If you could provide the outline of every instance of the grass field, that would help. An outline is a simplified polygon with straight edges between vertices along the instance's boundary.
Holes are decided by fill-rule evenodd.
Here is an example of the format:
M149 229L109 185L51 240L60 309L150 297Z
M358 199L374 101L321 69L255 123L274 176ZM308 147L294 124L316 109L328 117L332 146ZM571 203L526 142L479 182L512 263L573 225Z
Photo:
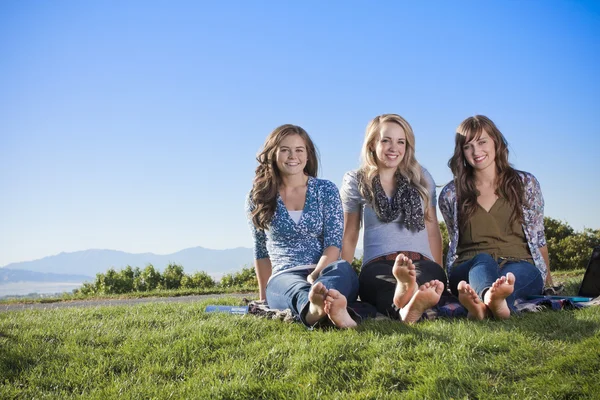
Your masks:
M324 398L380 399L392 398L473 399L504 398L559 399L598 398L600 391L600 306L579 310L528 314L505 321L472 322L463 319L428 321L411 326L387 320L367 321L351 331L327 330L308 331L302 325L263 319L251 315L241 316L204 313L208 303L237 305L238 299L229 298L195 303L149 304L128 306L9 312L0 313L0 398L97 398L221 398L225 399L286 398ZM566 279L576 287L577 276Z

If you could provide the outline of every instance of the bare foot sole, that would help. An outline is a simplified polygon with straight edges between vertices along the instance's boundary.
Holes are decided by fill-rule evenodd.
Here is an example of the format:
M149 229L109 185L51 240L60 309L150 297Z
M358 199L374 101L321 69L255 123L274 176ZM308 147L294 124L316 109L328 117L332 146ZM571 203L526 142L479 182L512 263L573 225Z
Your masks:
M321 319L326 315L325 308L325 301L328 291L326 287L320 282L318 282L312 286L308 296L309 302L310 302L309 309L305 317L306 321L309 325L313 325Z
M500 319L506 319L510 318L510 310L507 303L506 298L514 292L515 276L510 271L507 275L499 278L493 283L491 288L484 294L484 302L488 307L495 318Z
M482 302L477 294L466 281L460 281L457 287L458 291L458 298L460 303L467 309L468 313L468 318L475 320L482 320L486 317L487 311L486 305Z
M407 305L400 310L400 316L402 321L408 323L413 323L419 320L424 312L438 303L444 288L444 284L438 280L433 280L420 286L419 288L412 297Z
M406 306L417 290L416 275L416 269L411 259L400 253L396 258L395 263L393 267L392 272L397 282L393 300L393 303L400 309Z
M334 289L330 289L327 294L325 301L325 311L334 325L339 328L352 328L357 326L357 324L352 318L348 312L347 307L347 298L338 291Z

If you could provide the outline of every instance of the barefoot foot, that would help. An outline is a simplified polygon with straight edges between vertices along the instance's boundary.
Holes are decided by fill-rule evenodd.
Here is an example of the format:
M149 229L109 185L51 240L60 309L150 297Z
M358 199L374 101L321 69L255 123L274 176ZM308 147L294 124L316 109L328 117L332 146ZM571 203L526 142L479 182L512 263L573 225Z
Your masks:
M327 295L327 288L320 282L318 282L312 286L308 296L309 302L310 302L308 311L305 318L307 323L310 325L314 324L324 317L326 314L324 307L325 307L325 299Z
M484 301L494 317L498 319L508 319L510 316L510 310L507 303L506 298L514 292L515 277L510 271L507 275L499 278L493 283L491 288L484 294Z
M406 306L417 290L416 275L416 269L411 259L400 253L396 258L395 263L393 267L392 272L397 282L393 300L394 305L400 309Z
M347 298L335 289L330 289L327 293L325 300L325 311L334 325L339 328L352 328L357 326L356 322L352 318L348 312L347 307Z
M482 320L486 317L487 311L486 305L482 302L477 294L466 281L460 281L457 287L458 291L458 298L460 303L467 309L468 313L467 318L475 320Z
M433 280L420 286L418 290L414 294L407 305L400 310L400 316L402 321L408 323L413 323L419 320L424 312L428 309L436 305L439 301L445 285L439 280Z

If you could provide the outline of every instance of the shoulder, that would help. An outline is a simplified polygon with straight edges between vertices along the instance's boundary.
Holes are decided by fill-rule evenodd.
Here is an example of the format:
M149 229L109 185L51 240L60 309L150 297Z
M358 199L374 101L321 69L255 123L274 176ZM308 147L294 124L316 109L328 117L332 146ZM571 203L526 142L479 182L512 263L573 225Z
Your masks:
M432 176L428 170L423 166L421 164L421 171L422 175L427 182L433 187L435 187L435 182Z
M532 174L528 172L524 171L517 171L518 174L521 179L526 186L539 186L539 182L536 177Z
M451 196L455 196L456 190L454 180L452 180L446 184L442 189L440 193L440 198L445 197Z
M328 180L324 179L309 177L308 186L313 185L317 190L325 193L338 192L337 186L332 182Z
M252 200L252 190L250 190L247 195L245 199L245 207L246 211L252 211L255 207L255 206Z
M343 187L357 187L359 178L358 177L358 170L353 170L345 173L343 177L342 184Z

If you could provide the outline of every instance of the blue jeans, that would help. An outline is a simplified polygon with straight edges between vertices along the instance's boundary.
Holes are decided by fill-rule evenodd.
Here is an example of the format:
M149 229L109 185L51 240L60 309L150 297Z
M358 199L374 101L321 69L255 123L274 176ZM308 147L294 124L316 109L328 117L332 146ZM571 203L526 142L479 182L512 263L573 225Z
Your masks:
M266 294L267 302L270 308L279 309L285 309L289 308L293 314L299 316L302 322L308 326L305 317L309 308L309 304L308 295L312 285L306 279L313 269L302 269L288 272L284 272L272 278L268 283L266 289ZM322 270L320 276L314 281L323 283L327 289L335 289L345 296L349 303L356 301L358 294L358 278L356 273L348 262L340 260L330 264Z
M513 293L507 297L507 303L510 309L514 312L514 303L516 299L523 299L530 295L538 295L542 293L543 289L543 280L540 272L536 266L526 261L509 261L500 266L500 260L496 260L487 253L480 253L471 259L455 266L449 269L449 283L452 293L458 296L457 286L460 281L464 280L469 283L482 300L486 290L490 288L495 281L509 272L513 273L516 279Z

